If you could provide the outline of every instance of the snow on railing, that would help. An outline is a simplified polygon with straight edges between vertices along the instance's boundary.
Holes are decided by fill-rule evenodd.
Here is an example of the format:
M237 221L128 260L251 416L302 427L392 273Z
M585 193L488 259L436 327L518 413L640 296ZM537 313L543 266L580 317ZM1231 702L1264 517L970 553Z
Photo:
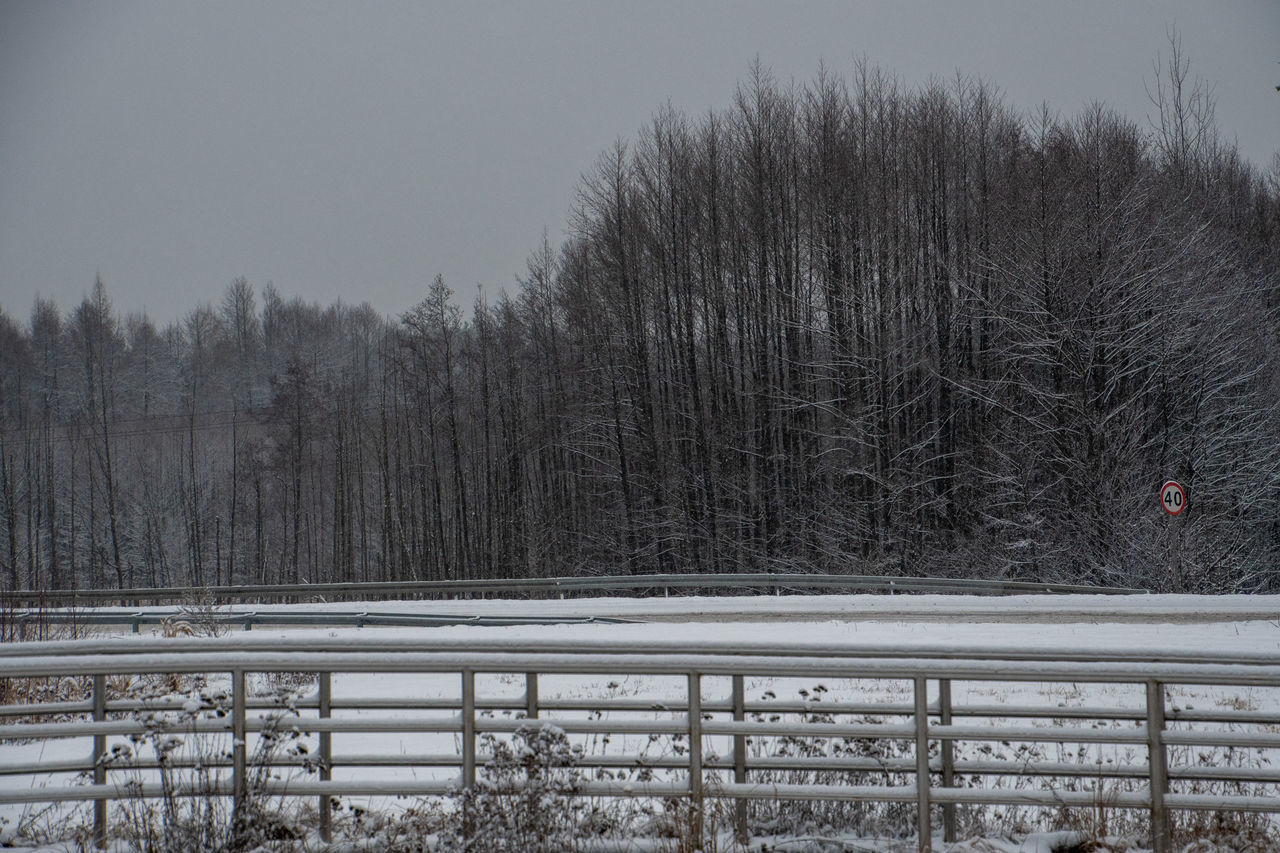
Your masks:
M1171 811L1244 811L1280 813L1280 772L1263 759L1248 766L1216 766L1189 759L1170 766L1170 749L1280 750L1280 653L1231 654L1105 650L903 647L769 643L590 643L353 636L265 638L242 635L168 640L140 637L20 644L0 646L0 681L80 676L92 682L86 700L0 705L0 741L89 738L93 748L82 760L8 761L0 748L0 776L81 773L93 783L0 786L0 803L93 801L96 839L106 841L108 802L174 792L137 773L158 771L154 760L113 764L109 739L154 734L231 736L229 758L196 758L219 773L180 794L245 798L252 767L248 744L264 732L285 728L318 738L315 753L267 758L286 778L266 784L269 795L318 798L320 831L328 837L332 797L443 795L474 783L487 758L481 750L485 736L507 736L536 719L574 737L676 738L684 747L655 757L626 751L583 755L582 766L599 770L645 767L663 774L646 779L593 778L579 790L582 796L684 798L698 821L706 799L733 800L736 833L746 838L748 800L809 800L915 804L920 848L930 849L935 806L945 839L953 840L957 805L1026 805L1146 810L1153 849L1169 851ZM1142 707L952 702L953 685L997 687L1012 682L1134 685ZM891 679L904 687L904 699L880 701L746 699L748 678ZM980 748L956 759L958 744L1045 743L1074 747L1075 755L1102 744L1146 754L1106 764L993 754ZM121 675L177 684L184 674L202 674L208 684L227 683L221 705L176 694L151 700L108 694L108 682ZM666 679L667 693L590 697L586 691L539 691L539 679L575 675ZM333 690L368 672L456 678L457 695L376 695L361 687ZM453 751L386 753L333 749L335 738L444 733ZM760 754L748 746L771 738L897 744L897 748L868 755ZM1199 710L1169 702L1168 689L1187 685L1250 690L1267 697L1259 707L1224 705ZM316 690L283 706L250 693L247 676L260 673L315 673ZM768 773L833 771L866 774L847 784L787 783ZM477 696L477 677L494 673L522 686L521 696ZM1244 795L1171 789L1171 783L1234 782ZM1068 779L1125 781L1128 790L1085 790L1060 783ZM456 778L416 778L428 768L455 768ZM1019 781L1009 788L972 784L975 778ZM727 683L729 695L709 695Z
M235 602L380 600L410 598L461 598L521 594L546 598L584 592L604 593L669 594L671 590L697 590L712 594L767 591L774 592L865 592L1003 595L1012 594L1131 594L1147 592L1143 589L1000 580L809 574L750 573L740 574L672 573L642 575L382 582L240 585L205 587L162 587L129 589L17 590L0 593L0 602L12 607L82 606L109 603L132 606L188 601Z
M15 610L5 616L9 622L17 625L130 626L133 633L140 633L142 626L160 626L195 622L217 628L235 626L248 631L256 627L437 627L467 625L493 627L559 624L619 624L630 620L598 616L548 616L390 613L365 611L346 612L327 609L313 612L290 610L237 610L212 607L197 612L187 607L131 611L57 609Z

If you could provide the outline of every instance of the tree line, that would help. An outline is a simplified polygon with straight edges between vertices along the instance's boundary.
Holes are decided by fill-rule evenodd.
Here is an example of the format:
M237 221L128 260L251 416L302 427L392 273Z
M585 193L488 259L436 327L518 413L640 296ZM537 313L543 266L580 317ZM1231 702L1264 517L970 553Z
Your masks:
M404 315L387 319L366 305L318 306L238 279L214 302L160 328L143 314L118 314L101 279L71 312L38 299L26 323L0 312L0 585L36 588L461 578L668 571L924 574L1136 585L1164 591L1276 590L1280 526L1280 161L1265 176L1214 128L1211 105L1176 54L1152 94L1157 114L1150 131L1098 104L1073 117L1015 112L987 84L963 78L912 88L862 63L847 78L823 72L808 86L782 86L756 66L728 108L695 118L666 107L632 140L615 144L581 180L566 241L538 246L516 288L463 310L439 276ZM1188 511L1175 520L1160 512L1156 493L1167 478L1187 487Z

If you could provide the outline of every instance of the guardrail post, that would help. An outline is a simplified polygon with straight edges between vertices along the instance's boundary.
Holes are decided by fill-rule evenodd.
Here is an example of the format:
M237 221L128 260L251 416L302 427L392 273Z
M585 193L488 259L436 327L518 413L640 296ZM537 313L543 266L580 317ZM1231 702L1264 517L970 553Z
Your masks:
M538 703L538 674L535 672L528 672L525 677L526 683L526 692L525 696L526 706L526 717L530 719L535 719L539 716Z
M321 782L331 781L332 751L332 732L322 730L319 734L319 777ZM318 717L323 720L331 717L331 673L322 671L318 677ZM331 815L332 809L331 796L326 793L318 797L319 829L322 840L326 843L331 842Z
M918 675L914 680L915 716L915 737L918 825L918 850L922 853L932 853L930 809L930 769L928 745L928 719L927 678Z
M474 670L464 669L461 674L462 692L461 724L462 732L462 787L468 789L474 786L476 775L476 747L475 686Z
M461 672L461 745L462 759L461 778L463 791L470 791L474 786L476 777L475 700L475 688L474 671L464 668ZM469 849L476 830L474 804L469 796L463 799L462 822L462 834L465 848Z
M1169 791L1166 752L1163 735L1165 724L1164 691L1162 682L1154 680L1146 682L1149 784L1151 807L1150 818L1152 853L1168 853L1171 846L1171 827L1163 796Z
M740 734L733 737L734 782L738 784L746 784L746 736ZM738 843L745 846L748 841L748 804L746 798L738 797L735 801L735 832ZM733 720L740 722L745 720L745 700L744 675L732 675L732 690Z
M690 825L695 849L702 849L703 826L702 734L701 689L700 673L690 672L688 676L688 707L689 763Z
M233 695L232 723L233 743L233 805L234 813L238 818L244 805L247 793L246 703L246 684L244 669L234 669L232 673Z
M97 798L94 802L94 825L93 834L95 846L104 849L107 845L107 798ZM93 676L92 684L93 696L93 722L104 722L106 718L106 675L98 674ZM106 784L106 735L95 735L93 749L94 766L93 773L94 785L99 786Z
M949 788L954 786L954 742L949 739L942 739L940 743L942 782L943 787ZM939 679L939 721L942 726L952 725L951 679ZM945 803L942 807L943 816L944 840L949 843L954 843L956 839L956 807L954 803Z

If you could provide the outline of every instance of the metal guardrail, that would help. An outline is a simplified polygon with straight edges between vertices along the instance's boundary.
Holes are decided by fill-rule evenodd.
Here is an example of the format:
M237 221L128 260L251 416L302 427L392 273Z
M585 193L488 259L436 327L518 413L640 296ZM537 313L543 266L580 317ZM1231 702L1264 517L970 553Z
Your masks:
M67 624L81 626L130 626L133 633L139 633L142 626L186 625L221 627L237 626L248 632L256 626L293 627L434 627L466 625L497 627L528 625L574 624L624 624L633 620L613 617L531 616L510 615L506 616L361 612L268 610L264 611L209 610L195 611L179 608L165 611L106 612L90 610L34 610L16 611L6 615L6 620L17 625Z
M813 574L750 573L729 575L700 573L612 576L303 584L278 584L156 588L64 590L19 590L0 592L0 603L12 607L83 606L117 603L125 607L188 601L209 601L215 603L377 600L415 598L456 598L522 595L541 597L563 596L570 593L609 593L668 594L673 590L702 590L709 593L740 592L875 592L998 595L1025 594L1131 594L1148 592L1144 589L998 580Z
M183 710L183 697L149 702L108 696L107 679L114 675L226 673L230 703L217 714L172 724L172 732L229 733L234 747L211 786L181 792L193 796L226 795L238 803L248 794L250 736L280 724L319 735L313 773L283 761L277 772L295 777L268 784L268 794L317 798L321 834L328 836L331 797L373 795L441 795L473 785L484 762L483 735L507 735L534 722L552 724L570 735L681 737L687 749L653 758L632 754L598 754L583 759L590 768L652 768L668 775L651 781L588 781L582 796L684 798L697 822L708 798L733 801L736 833L745 840L749 800L814 800L915 803L920 850L929 851L936 816L948 841L955 837L955 806L996 804L1145 810L1155 853L1170 851L1171 815L1185 811L1280 812L1280 771L1261 761L1251 766L1202 766L1194 758L1170 765L1180 749L1280 750L1280 701L1256 709L1180 707L1165 697L1169 685L1280 687L1280 653L1231 654L1013 649L907 649L811 644L572 643L489 640L479 644L440 639L354 637L265 639L241 634L217 639L74 641L0 645L0 679L93 675L89 696L83 700L0 706L0 740L61 737L93 738L93 751L80 762L0 763L0 776L52 772L92 774L92 785L0 788L0 803L94 801L96 839L106 842L108 801L162 795L159 784L122 785L107 757L108 737L146 732L158 712ZM952 687L958 681L1137 684L1143 707L1118 708L952 703ZM899 679L909 685L909 701L825 702L746 699L746 678ZM1127 746L1146 753L1146 757L1107 765L1017 758L956 758L956 744L1003 742ZM561 697L540 694L538 677L576 673L678 677L684 696ZM460 693L453 697L343 695L333 689L335 673L456 673ZM816 740L839 738L895 743L901 748L893 757L754 755L747 740L775 737ZM450 733L458 748L441 754L351 754L333 750L334 738L369 733ZM260 672L315 672L318 689L282 714L248 693L246 674ZM350 767L456 767L456 779L332 778ZM855 784L795 784L768 778L770 772L831 770L868 774ZM525 682L522 697L477 697L476 674L511 673ZM1262 786L1274 793L1232 795L1174 788L1208 780ZM1070 777L1126 782L1129 791L1073 790L1060 782ZM1018 787L974 786L974 778L1021 780ZM707 685L729 680L729 696L707 696ZM134 763L131 773L157 767ZM394 717L368 713L395 709Z

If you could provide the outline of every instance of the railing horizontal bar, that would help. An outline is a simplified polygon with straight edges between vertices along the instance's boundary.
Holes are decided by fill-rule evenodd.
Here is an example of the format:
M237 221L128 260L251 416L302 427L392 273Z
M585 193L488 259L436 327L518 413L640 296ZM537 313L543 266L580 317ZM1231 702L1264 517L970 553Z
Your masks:
M1148 792L1103 792L1053 790L944 788L931 788L933 802L978 805L1100 806L1131 809L1150 808ZM715 797L752 799L909 802L915 797L915 786L794 785L759 783L739 784L723 782L710 786L707 793ZM228 796L232 793L229 779L215 784L169 790L157 783L138 785L88 785L35 788L0 787L0 803L59 802L128 797L157 798L171 793L179 797ZM319 782L300 780L272 782L264 792L273 796L315 796L321 794L356 796L399 795L447 795L457 790L456 780L341 781ZM1280 797L1184 794L1165 794L1166 806L1179 810L1280 812ZM583 784L581 793L588 796L669 797L688 793L681 783L589 782Z
M576 734L677 734L688 731L688 723L682 720L580 720L540 717L537 723L553 725L567 733ZM530 721L522 719L482 718L476 720L476 731L510 733L530 726Z
M620 754L586 755L577 760L578 766L597 768L622 769L650 768L655 769L688 769L687 757L673 754L661 755ZM704 766L711 766L708 762L704 760Z
M958 760L954 764L956 774L995 776L1092 777L1145 779L1149 777L1149 769L1145 763L1110 763L986 761ZM1168 773L1171 779L1231 781L1266 783L1273 782L1280 783L1280 768L1215 767L1187 766L1169 768ZM941 771L941 761L935 760L930 763L935 771Z
M790 770L820 772L843 772L876 773L881 772L904 773L914 773L916 765L915 758L880 758L845 756L747 756L745 762L746 771L775 771ZM704 760L704 766L710 769L732 771L735 765L731 755Z
M1139 721L1145 718L1145 711L1081 706L1068 708L1040 706L956 705L951 712L956 717L1098 719ZM811 713L908 716L912 709L904 704L785 702L763 701L744 705L747 714ZM549 710L685 711L679 700L657 702L645 699L606 699L597 700L550 699L541 701L540 706ZM461 699L386 697L332 701L332 709L388 710L405 709L450 709L460 707ZM1280 724L1280 712L1196 711L1169 711L1169 721ZM77 701L0 705L0 717L88 713L92 703L87 700ZM185 701L167 701L117 699L108 701L106 708L109 713L140 711L179 711L184 709ZM477 709L520 710L524 707L523 699L487 698L477 698ZM729 700L707 700L702 706L704 711L726 713L733 709ZM248 710L264 710L279 707L273 700L249 700ZM295 700L292 706L304 710L318 707L314 697Z
M528 672L559 674L630 674L675 675L696 671L704 675L762 675L780 671L796 677L900 679L904 676L979 681L1065 681L1099 683L1134 683L1153 678L1167 683L1239 685L1280 685L1280 665L1145 664L1089 661L1057 664L1038 662L983 660L861 659L760 656L729 657L710 654L672 654L664 656L621 654L575 655L475 652L320 652L310 653L203 651L172 654L84 655L69 657L0 658L0 677L77 674L88 671L111 675L153 672L212 672L238 666L253 672L455 672L465 668L481 673Z
M99 735L141 735L156 733L179 735L227 733L231 731L231 721L229 717L220 719L178 720L144 722L136 719L28 724L18 724L0 727L0 739L66 738ZM368 733L377 732L437 732L456 731L460 724L460 715L433 717L384 717L321 718L292 716L245 719L246 727L249 732L277 731L338 732Z
M1280 767L1250 767L1228 766L1214 767L1194 765L1188 765L1183 767L1171 766L1168 770L1168 775L1171 779L1180 780L1230 781L1280 784Z
M1007 776L1029 775L1046 776L1145 778L1147 771L1145 764L1105 765L1101 766L1064 762L988 761L972 761L960 760L953 763L956 774ZM913 773L916 765L913 758L761 756L747 758L747 769L757 771L796 770L819 772L870 772ZM722 758L706 762L706 766L716 769L730 770L734 767L731 760ZM934 773L942 770L941 758L934 756L929 764Z
M1171 722L1201 722L1280 725L1280 710L1266 711L1243 711L1221 710L1206 711L1169 709L1166 713L1166 721Z
M802 702L765 700L744 703L743 709L745 714L757 714L766 715L786 713L795 714L855 714L873 716L894 716L909 717L914 714L913 706L897 703L881 703L869 702L857 703L835 702ZM704 710L710 709L713 703L704 703ZM730 710L727 708L716 708L716 710Z
M119 800L137 798L151 799L170 796L183 797L230 797L234 792L231 779L222 779L215 782L194 786L179 785L169 788L159 783L84 785L60 787L26 788L0 787L0 803L47 803L85 801L102 798ZM301 780L270 781L262 790L268 796L315 796L321 794L361 796L430 795L447 795L458 790L459 783L456 778L451 780L418 780L414 779L379 781L358 780L321 782Z
M954 717L1097 719L1142 722L1146 711L1108 707L1072 706L957 705L951 710ZM812 714L858 714L874 716L909 716L913 709L906 704L782 701L746 702L745 712L751 714L807 713ZM540 701L540 707L550 710L685 712L681 699L661 700L604 698L599 700L547 699ZM388 710L407 709L455 709L461 706L460 698L388 697L332 700L332 709ZM1194 722L1280 724L1280 712L1258 711L1170 711L1166 717L1172 722ZM91 711L91 701L79 701L0 705L0 717L85 713ZM106 710L110 713L138 711L177 711L185 709L185 701L167 701L116 699L107 702ZM477 697L477 709L524 710L524 700L520 698L493 698ZM707 712L728 713L733 709L730 700L706 700L701 707ZM265 710L279 707L275 700L260 699L247 702L248 710ZM319 706L312 696L295 700L291 707L306 710ZM936 714L935 702L931 709Z
M952 717L1021 718L1111 720L1122 721L1146 721L1146 709L1129 709L1095 706L1075 706L1069 707L1044 705L1039 706L969 705L956 704L952 709Z
M702 723L703 733L709 735L741 735L765 737L770 736L795 735L819 738L868 738L901 739L914 737L915 726L907 724L844 724L822 723L715 720L707 720Z
M328 781L293 780L269 782L265 788L265 793L272 796L304 796L308 797L320 795L345 796L398 796L402 795L437 796L457 793L461 786L461 778L456 776L446 780L350 780Z
M1001 761L958 760L954 764L954 773L967 775L1096 778L1118 778L1147 779L1149 771L1145 763L1104 763ZM913 758L757 756L747 758L747 769L751 771L776 771L785 770L819 772L912 773L916 765ZM1171 767L1168 774L1174 779L1280 783L1280 769L1236 767L1207 767L1192 766L1183 768ZM716 770L732 770L734 766L730 757L706 759L704 766ZM930 763L932 771L941 772L941 758L934 757Z
M21 724L0 727L0 738L5 740L79 737L101 735L145 735L148 731L147 725L140 720L89 721L79 721L55 723ZM229 732L231 728L229 720L201 720L196 723L194 731L198 733L216 733ZM192 722L181 725L176 724L172 727L155 730L177 734L192 733Z
M126 792L114 784L102 785L76 785L60 787L49 786L35 787L0 786L0 804L41 803L55 803L93 800L98 798L119 799L128 797L133 791Z
M1005 760L957 760L954 764L955 774L962 774L996 776L1092 777L1145 779L1149 776L1146 763L1097 763ZM936 769L941 770L941 761L933 761L930 766L937 765Z
M1132 809L1150 808L1150 794L1146 791L1127 792L1105 791L1101 792L1058 789L956 788L934 787L930 790L932 802L978 805L1023 805L1089 807L1097 806Z
M669 700L604 698L599 700L587 699L540 699L538 703L539 710L562 711L607 711L630 712L687 713L687 705L685 699L675 698ZM701 708L705 711L714 711L727 712L732 709L728 702L704 702Z
M324 782L294 779L268 782L262 790L266 795L307 797L325 794L337 796L446 795L458 792L459 779L448 780L348 780ZM57 789L0 789L0 802L48 802L92 799L104 796L116 798L134 796L153 798L167 795L159 784L145 784L141 786L89 785ZM620 782L586 781L579 787L579 794L589 796L648 797L677 797L688 794L687 784L677 782ZM172 793L178 797L230 796L232 791L230 783L221 779L217 784L193 787L180 786ZM38 796L46 791L53 796Z
M979 761L961 760L955 763L955 772L967 775L1145 779L1149 772L1145 764L1087 764L1075 762ZM911 773L916 765L913 758L758 756L747 758L746 766L749 771L779 771L885 773ZM434 754L338 754L331 759L332 767L457 767L462 759L455 753ZM1280 769L1261 768L1188 766L1170 768L1169 774L1172 779L1280 783ZM640 768L687 769L687 760L679 756L667 755L620 754L583 755L575 763L581 767L620 769ZM80 760L33 762L0 766L0 775L13 775L86 771L92 768L92 756ZM224 768L233 766L229 760L170 757L164 764L171 769ZM108 767L111 772L158 769L161 765L153 759L135 760ZM303 767L315 762L311 756L273 756L273 765ZM711 757L703 760L706 769L730 771L735 767L731 758ZM486 764L493 757L482 753L477 756L478 765ZM941 771L940 758L931 760L932 770Z
M420 733L427 732L457 732L461 724L461 715L418 717L409 716L381 717L362 716L338 718L288 717L275 724L275 728L280 731L300 730L309 733L331 732L336 733L369 733L392 732Z
M334 767L391 767L460 766L460 757L455 754L421 755L397 754L334 756L329 763ZM204 769L225 769L234 767L234 762L229 759L212 757L197 758L168 757L163 765L155 759L132 760L118 764L110 764L107 769L111 774L139 770L156 770L163 766L171 770ZM317 758L311 755L284 755L274 755L271 760L272 766L309 768L315 765ZM92 767L92 761L72 769L86 769Z
M951 712L954 717L1030 718L1097 719L1132 721L1145 721L1145 710L1086 706L1021 706L993 705L954 705ZM746 713L767 714L786 713L853 714L891 716L911 716L915 710L907 704L784 701L766 700L746 703L744 707ZM728 710L729 702L709 703L704 703L704 710ZM1280 722L1280 714L1259 714L1263 718ZM939 710L936 701L930 704L931 715L937 716ZM1222 722L1233 721L1238 719L1223 717ZM1251 721L1242 716L1237 721Z
M1272 797L1228 795L1182 794L1168 793L1163 797L1167 808L1203 811L1239 811L1280 813L1280 797Z
M409 697L395 698L368 698L333 699L330 710L404 710L408 709L429 710L459 710L462 704L460 697L426 698ZM523 700L515 699L483 699L477 698L476 705L477 710L523 710L525 706ZM304 707L299 703L298 708Z
M92 712L92 700L41 702L26 704L12 704L0 705L0 717L48 715L87 713Z
M954 765L957 773L976 775L1015 775L1125 778L1146 778L1146 764L1086 764L1067 762L985 761L959 761ZM747 770L794 770L832 772L910 772L914 767L914 759L886 759L851 757L750 757L747 761ZM1280 783L1280 770L1240 767L1203 767L1193 766L1169 768L1171 778L1193 780L1220 780L1265 783ZM337 755L332 760L333 766L457 766L460 760L456 754L431 755ZM680 757L621 755L583 756L577 763L582 766L615 768L648 767L683 768L687 763ZM86 771L92 767L91 756L80 760L51 762L47 761L0 765L0 775ZM166 764L171 768L231 766L215 759L171 759ZM134 761L108 768L114 772L136 769L155 769L160 765L153 760ZM277 756L272 763L305 767L311 759L305 756ZM709 769L732 770L734 765L729 759L712 758L704 762ZM452 731L455 727L411 726L390 729L398 731ZM584 722L581 733L604 733ZM380 731L361 727L328 730L357 731ZM671 733L681 732L684 726L678 724L668 727ZM935 771L940 770L940 762L935 759L931 764ZM638 728L643 732L655 732L652 726ZM477 760L482 764L490 758L481 754Z
M62 773L77 773L91 770L94 764L92 754L80 759L54 760L45 760L7 764L0 764L0 775L4 776L17 775Z
M627 781L613 781L589 780L581 784L580 792L587 796L644 797L673 797L686 796L690 793L687 782Z
M1075 743L1147 743L1146 725L1123 729L1107 729L1087 727L1011 727L956 725L930 725L929 730L930 738L975 741L1017 741Z
M899 802L913 802L916 798L916 786L856 786L850 785L804 784L742 783L719 782L707 786L707 794L718 797L752 799Z
M628 655L633 657L690 653L690 643L658 641L633 642L600 640L587 644L569 640L485 639L455 637L430 638L417 636L387 637L361 634L327 638L307 637L260 637L251 632L212 638L165 638L121 636L104 643L103 638L0 644L0 658L94 654L172 654L201 651L282 653L369 652L392 654L406 653L485 652L559 655L577 657ZM809 657L888 660L923 659L942 661L1040 661L1056 664L1076 662L1109 663L1240 665L1280 666L1280 651L1251 652L1235 650L1228 652L1181 650L1174 652L1120 648L1082 649L1065 647L949 646L830 643L745 642L733 643L698 643L697 653L725 657Z
M1280 734L1261 732L1220 731L1208 730L1188 731L1182 730L1168 730L1163 733L1164 742L1169 745L1197 745L1243 747L1280 748Z
M951 712L957 717L1051 718L1127 720L1139 721L1145 718L1145 712L1112 708L984 705L956 705ZM902 703L788 702L767 700L744 705L747 714L810 713L909 716L913 708ZM685 708L679 699L669 701L605 698L600 700L548 699L540 701L540 707L550 710L685 712ZM419 709L425 710L460 708L461 698L364 697L356 699L334 699L331 706L334 710L345 709L376 710ZM1235 723L1280 723L1280 712L1170 712L1169 719L1173 721ZM0 717L87 713L92 710L90 700L79 701L0 705ZM155 701L151 700L112 699L105 706L109 713L140 711L182 711L186 700ZM524 708L523 698L477 698L477 709L520 710ZM705 712L729 713L733 708L729 700L708 700L701 705ZM278 707L278 701L267 699L251 700L245 706L250 710L268 710ZM314 709L319 705L313 696L295 700L291 706L303 710Z
M331 767L460 767L462 759L458 753L422 754L353 754L335 754L330 761ZM480 753L477 757L477 763L486 763L492 759L491 755Z
M1145 712L1112 708L986 705L953 707L952 714L956 717L1117 720L1138 722L1145 719ZM744 705L747 714L855 714L873 716L910 716L911 708L902 704L850 703L758 702ZM548 710L621 711L685 713L686 709L680 700L618 699L605 698L598 700L549 699L540 701L540 707ZM330 707L335 710L436 710L461 708L461 698L385 698L334 699ZM1170 712L1170 721L1195 722L1280 724L1280 712ZM83 713L91 711L90 701L0 706L0 716L26 716ZM109 713L139 711L181 711L186 706L184 701L110 700L106 708ZM526 707L523 698L479 698L475 701L477 709L518 711ZM708 700L701 705L704 712L729 713L733 708L728 700ZM275 700L250 700L246 707L250 710L269 710L280 707ZM295 700L290 706L302 710L313 710L319 705L313 697Z
M119 699L107 701L105 709L107 713L160 712L186 712L189 700L181 698L172 698L163 700L141 700ZM246 710L279 710L280 704L279 700L258 698L246 700ZM308 703L305 699L292 702L292 707L304 709L316 706L315 702ZM200 706L202 711L215 710L218 705L205 703ZM231 697L227 695L226 700L228 711L231 703Z
M1077 706L1068 707L1048 706L955 705L952 710L953 716L1007 718L1021 717L1134 721L1145 721L1145 711L1105 707ZM1194 722L1280 724L1280 711L1178 711L1170 710L1165 717L1170 722Z

